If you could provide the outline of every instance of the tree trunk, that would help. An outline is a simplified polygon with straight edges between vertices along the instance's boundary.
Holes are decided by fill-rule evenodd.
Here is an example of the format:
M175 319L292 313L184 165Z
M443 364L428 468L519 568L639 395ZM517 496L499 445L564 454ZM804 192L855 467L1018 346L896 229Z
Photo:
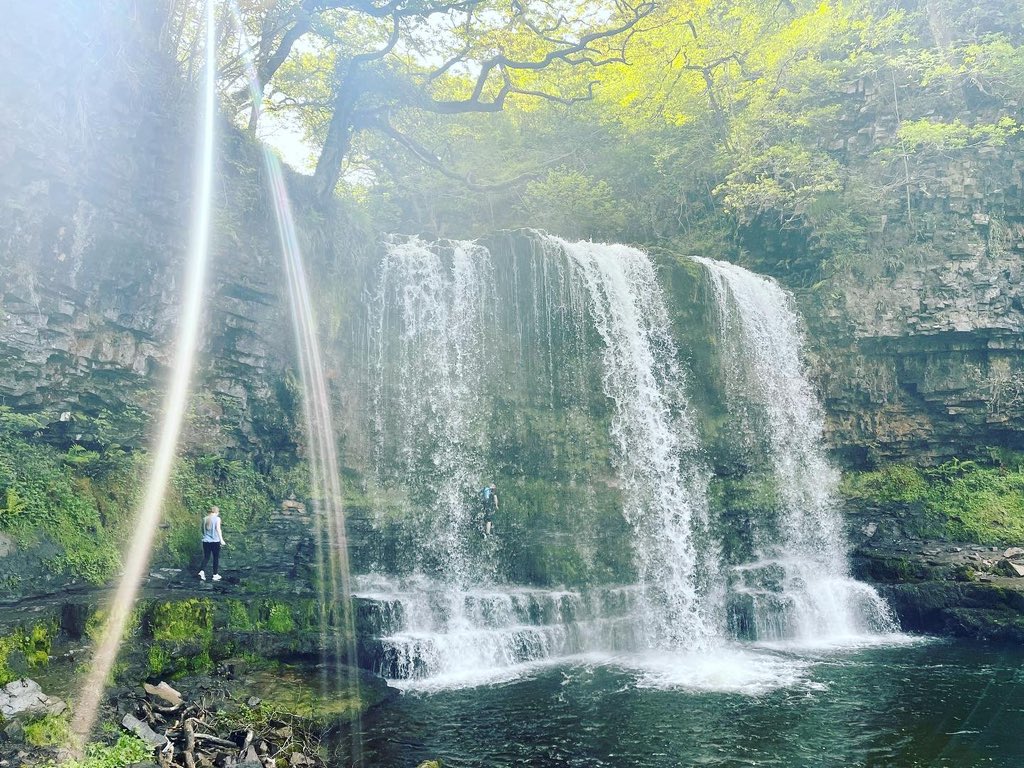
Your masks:
M318 159L314 175L314 190L319 201L325 202L332 197L340 176L342 163L350 149L354 131L353 118L357 102L361 93L358 81L358 71L354 65L341 83L332 105L333 109L325 142Z

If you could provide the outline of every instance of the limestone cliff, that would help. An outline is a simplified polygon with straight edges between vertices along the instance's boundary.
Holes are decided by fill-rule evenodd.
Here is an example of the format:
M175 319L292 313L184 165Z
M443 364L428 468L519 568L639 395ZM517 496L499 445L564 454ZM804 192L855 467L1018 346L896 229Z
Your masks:
M19 410L39 413L53 435L89 443L110 439L129 448L144 445L160 404L161 385L171 363L191 214L194 97L179 81L173 59L160 53L155 7L147 14L145 4L61 4L49 10L51 24L40 23L40 11L17 5L9 29L23 32L0 47L5 79L0 124L0 334L0 401ZM240 447L265 453L289 447L293 415L282 382L291 360L272 221L259 192L257 149L226 128L220 135L210 283L206 300L207 321L188 441L193 447L211 452Z

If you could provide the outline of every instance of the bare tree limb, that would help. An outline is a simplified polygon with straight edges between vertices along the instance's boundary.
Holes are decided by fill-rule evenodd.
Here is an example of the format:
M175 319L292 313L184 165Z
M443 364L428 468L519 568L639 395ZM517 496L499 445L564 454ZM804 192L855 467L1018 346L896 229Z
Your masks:
M473 181L468 174L459 174L448 167L431 151L410 137L396 129L386 119L376 119L366 123L367 127L374 129L391 138L404 147L417 158L447 178L457 181L471 191L485 192L506 190L541 175L539 170L528 172L498 183L490 184L479 184Z

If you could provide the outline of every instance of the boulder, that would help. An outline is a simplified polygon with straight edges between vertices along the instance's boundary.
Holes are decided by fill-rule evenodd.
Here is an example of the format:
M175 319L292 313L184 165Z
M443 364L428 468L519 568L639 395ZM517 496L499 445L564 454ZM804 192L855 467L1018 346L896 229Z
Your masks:
M1016 547L1012 547L1005 550L1002 557L1009 559L1019 559L1024 558L1024 548Z
M67 707L63 700L45 695L35 681L26 678L10 682L0 690L0 715L3 719L8 720L52 714L57 715L65 711Z
M1024 564L1014 562L1004 558L996 564L995 570L1004 575L1014 577L1024 577Z
M23 725L19 720L14 720L6 725L3 729L2 733L6 739L16 743L24 742L24 730Z
M182 705L182 697L180 693L165 682L161 681L158 685L154 686L144 682L143 687L146 693L157 697L174 707Z
M122 726L133 733L153 748L162 748L169 742L165 735L156 733L149 725L130 714L126 714L122 721Z

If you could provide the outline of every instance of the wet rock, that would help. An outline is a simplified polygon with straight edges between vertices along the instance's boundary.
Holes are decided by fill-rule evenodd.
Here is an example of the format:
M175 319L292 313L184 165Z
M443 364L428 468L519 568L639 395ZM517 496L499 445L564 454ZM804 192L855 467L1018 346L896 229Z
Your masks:
M995 570L1004 575L1014 577L1024 577L1024 564L1014 562L1007 559L1002 559L996 565Z
M18 720L14 720L6 725L2 732L6 739L13 742L19 743L24 740L24 731L22 723Z
M149 725L139 720L131 714L126 714L122 721L122 726L133 733L153 748L161 748L169 742L165 735L156 733Z
M60 714L66 710L67 706L62 700L45 695L35 681L25 678L8 683L0 692L0 715L5 719L11 719L51 714L55 715Z

